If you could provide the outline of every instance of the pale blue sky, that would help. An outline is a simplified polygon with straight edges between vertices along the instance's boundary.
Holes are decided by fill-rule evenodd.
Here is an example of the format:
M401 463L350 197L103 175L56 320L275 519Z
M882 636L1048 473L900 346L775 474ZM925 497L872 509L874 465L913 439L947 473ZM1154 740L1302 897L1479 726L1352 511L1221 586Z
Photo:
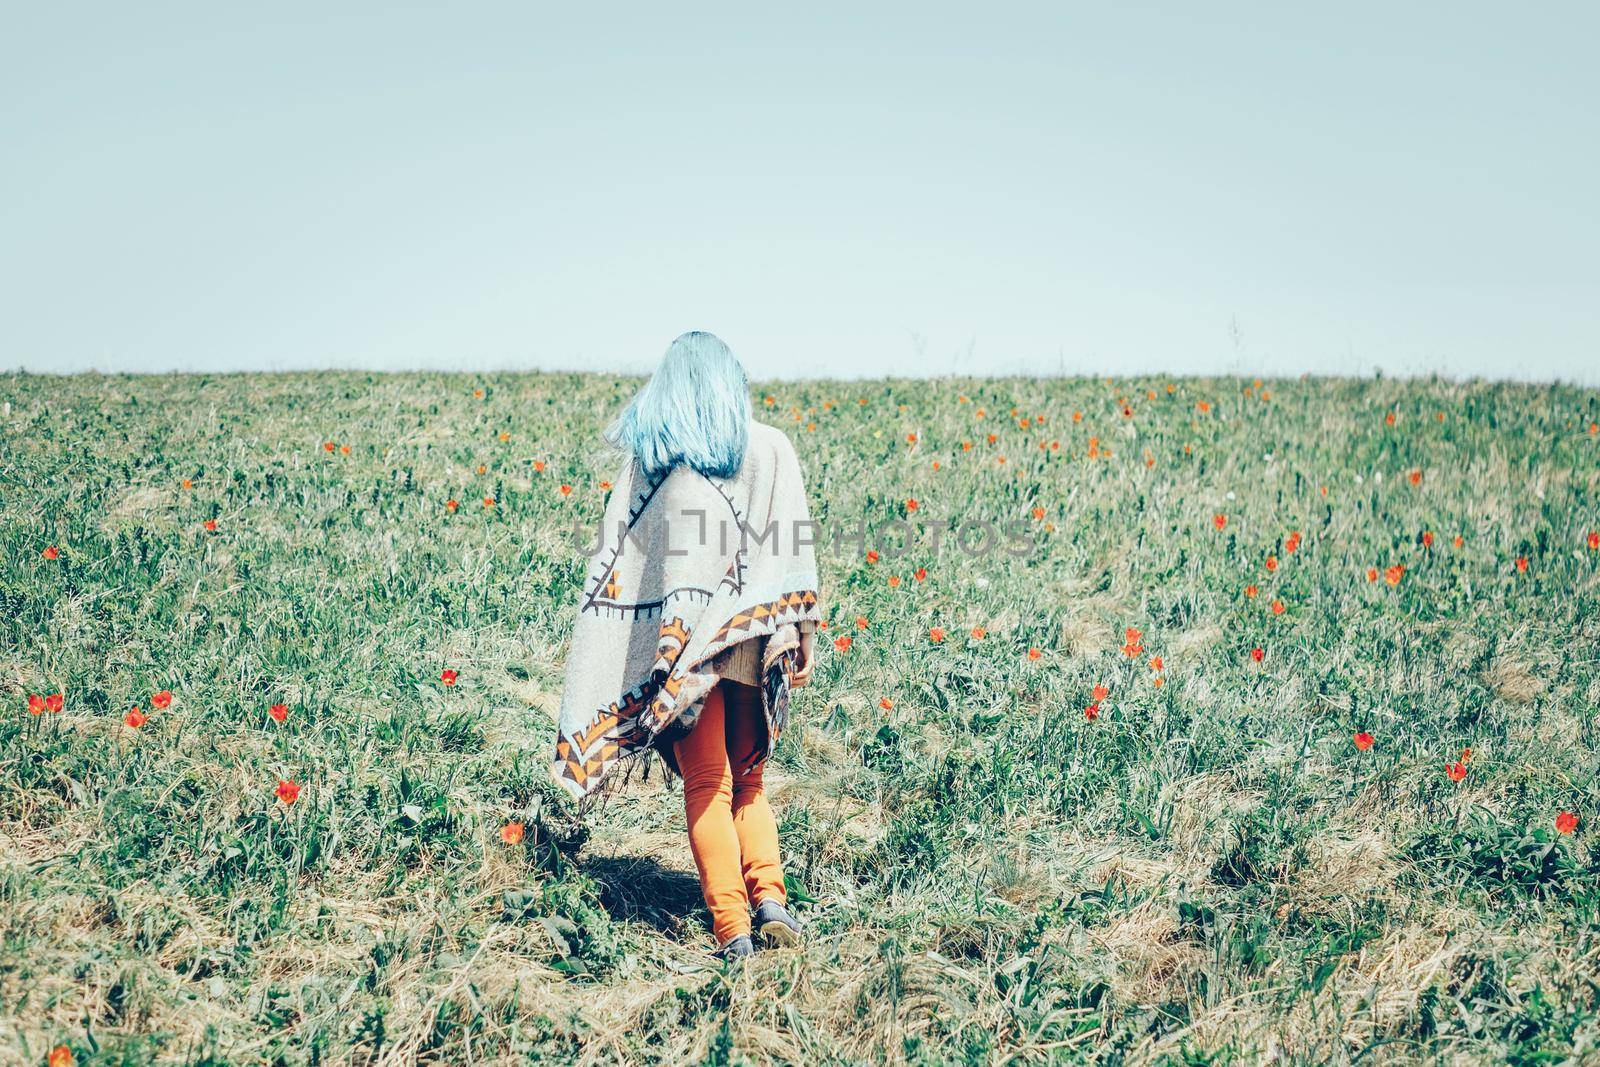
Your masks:
M1600 77L1597 5L1379 4L1299 5L918 4L763 11L759 5L452 5L8 4L0 45L0 366L48 370L575 367L644 370L684 328L720 333L756 376L1035 372L1444 373L1600 381Z

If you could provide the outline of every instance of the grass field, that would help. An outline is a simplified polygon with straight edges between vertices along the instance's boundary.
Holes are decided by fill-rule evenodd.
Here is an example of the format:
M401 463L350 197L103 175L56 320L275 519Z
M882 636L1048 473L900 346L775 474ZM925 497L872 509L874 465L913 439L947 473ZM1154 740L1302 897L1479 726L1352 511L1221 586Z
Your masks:
M806 467L816 517L868 538L819 553L831 626L769 778L807 947L716 968L675 791L653 773L580 821L547 775L567 630L582 569L570 522L596 519L614 466L596 433L637 383L600 376L0 377L0 1063L153 1063L791 1062L802 1063L1593 1061L1600 1057L1600 860L1589 842L1600 811L1595 710L1600 701L1600 395L1568 388L1388 381L1034 380L780 384L757 389L757 415L790 431ZM1024 522L1036 544L1025 555L963 551L961 524ZM887 524L908 517L923 533L908 549Z

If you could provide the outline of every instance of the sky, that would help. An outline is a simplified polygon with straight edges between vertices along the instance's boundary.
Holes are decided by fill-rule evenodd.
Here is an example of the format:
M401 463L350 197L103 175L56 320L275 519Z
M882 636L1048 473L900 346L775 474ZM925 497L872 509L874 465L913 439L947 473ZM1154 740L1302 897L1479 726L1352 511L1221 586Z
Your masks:
M724 337L756 378L973 374L1419 374L1600 382L1600 63L1600 7L1592 4L1038 4L662 5L160 4L9 4L0 45L0 368L51 372L367 368L648 370L679 331L704 328Z

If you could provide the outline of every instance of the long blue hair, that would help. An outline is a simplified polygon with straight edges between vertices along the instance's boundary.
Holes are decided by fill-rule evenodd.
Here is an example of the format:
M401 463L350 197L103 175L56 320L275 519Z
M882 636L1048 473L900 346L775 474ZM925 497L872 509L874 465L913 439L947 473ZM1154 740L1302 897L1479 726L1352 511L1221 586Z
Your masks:
M681 464L710 477L731 477L742 465L748 443L751 412L747 377L740 363L724 342L709 332L691 331L678 336L668 348L655 372L605 433L608 441L634 455L649 478L660 476Z

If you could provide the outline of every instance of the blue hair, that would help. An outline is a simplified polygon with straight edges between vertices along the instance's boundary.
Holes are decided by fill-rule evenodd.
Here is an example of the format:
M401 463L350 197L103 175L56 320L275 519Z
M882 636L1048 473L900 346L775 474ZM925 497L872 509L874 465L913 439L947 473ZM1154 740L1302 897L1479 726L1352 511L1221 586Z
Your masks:
M661 476L680 464L711 477L731 477L742 465L748 443L751 410L746 373L727 345L710 332L692 331L681 335L671 343L654 374L606 432L607 440L634 455L649 478Z

